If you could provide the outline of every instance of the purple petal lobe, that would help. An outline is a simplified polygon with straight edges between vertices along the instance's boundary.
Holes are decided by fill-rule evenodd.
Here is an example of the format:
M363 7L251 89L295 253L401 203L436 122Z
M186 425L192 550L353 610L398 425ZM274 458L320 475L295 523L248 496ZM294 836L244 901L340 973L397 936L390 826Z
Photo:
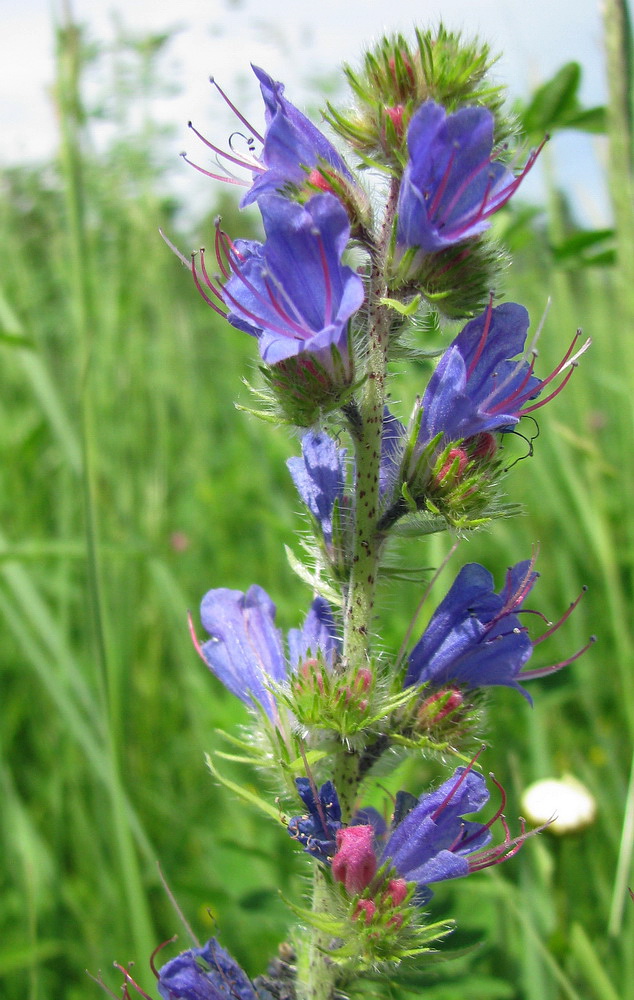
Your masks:
M489 226L489 216L506 202L519 182L504 165L492 158L493 142L493 117L489 109L468 107L448 115L440 105L428 100L415 112L408 130L409 160L404 172L398 199L397 250L401 252L415 246L425 253L435 252L480 234Z
M294 671L310 656L315 657L321 655L326 666L332 668L334 657L341 652L341 642L337 635L337 630L330 606L324 598L316 597L312 603L301 630L297 629L290 629L288 635L290 669Z
M321 162L330 166L347 179L351 179L351 174L342 158L318 128L284 97L284 87L260 68L253 66L253 70L259 81L265 108L265 120L267 126L261 160L266 170L254 171L254 183L242 200L241 208L269 193L280 190L290 183L300 185L307 180L307 169L315 167Z
M228 318L230 323L257 336L261 355L266 364L273 365L303 352L310 352L327 370L332 367L331 348L336 348L344 361L348 359L348 320L360 307L364 298L363 279L340 261L350 235L349 219L340 202L332 195L320 193L302 205L275 195L265 195L259 201L267 238L264 245L250 243L233 259L234 274L226 284L224 294L229 310Z

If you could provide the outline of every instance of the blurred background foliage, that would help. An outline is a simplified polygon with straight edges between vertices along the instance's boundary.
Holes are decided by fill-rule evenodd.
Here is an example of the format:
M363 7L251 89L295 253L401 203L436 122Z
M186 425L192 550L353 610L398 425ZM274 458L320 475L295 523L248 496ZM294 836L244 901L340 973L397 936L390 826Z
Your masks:
M0 179L0 346L2 358L2 472L0 546L2 722L0 737L0 991L4 1000L75 1000L100 994L83 970L103 975L116 992L121 978L110 963L135 961L134 978L152 992L147 956L181 926L161 883L157 862L200 939L216 932L252 975L262 970L286 933L290 917L279 894L298 899L308 866L286 837L211 781L202 756L220 742L216 729L238 727L245 713L199 663L188 637L187 614L209 587L262 585L274 596L283 628L296 625L310 596L287 566L283 546L303 523L284 459L298 450L292 436L235 410L234 399L250 403L240 379L254 374L255 344L213 315L157 234L160 225L184 251L210 240L217 213L230 233L246 236L253 222L221 187L210 183L208 203L186 223L178 201L165 193L166 142L148 115L149 97L163 86L159 64L169 37L121 38L109 52L89 43L77 24L59 29L55 105L60 131L59 156L49 164L5 170ZM540 547L535 604L556 620L586 583L590 591L568 623L543 649L544 663L564 658L596 632L601 640L575 666L532 688L537 703L532 711L510 691L495 690L489 702L486 765L509 790L508 817L518 816L521 790L538 778L572 772L598 799L597 821L574 836L536 838L507 866L437 890L433 917L456 916L459 929L445 948L455 959L405 971L409 980L397 988L438 1000L632 1000L634 996L634 907L626 892L632 881L634 687L632 617L634 557L634 310L630 29L623 4L612 0L606 6L606 41L611 71L609 108L581 108L577 96L581 69L570 63L516 111L531 141L559 127L607 134L614 229L580 230L566 196L551 185L547 207L516 203L496 219L496 234L515 255L503 289L507 298L527 304L535 326L551 296L538 370L546 372L560 359L578 326L595 341L565 393L541 415L532 458L526 441L511 442L508 491L526 513L463 542L453 563L481 560L500 578L506 566ZM421 589L397 583L382 590L377 626L387 657L397 649ZM425 547L409 543L394 555L411 567L438 565L449 542L440 536ZM422 370L397 369L394 408L403 416L422 385ZM422 789L437 773L432 761L408 764L410 787ZM96 120L111 123L111 141L95 151L90 130ZM260 777L227 762L227 776L256 786ZM86 105L86 81L101 79L102 99ZM403 771L384 780L396 788Z

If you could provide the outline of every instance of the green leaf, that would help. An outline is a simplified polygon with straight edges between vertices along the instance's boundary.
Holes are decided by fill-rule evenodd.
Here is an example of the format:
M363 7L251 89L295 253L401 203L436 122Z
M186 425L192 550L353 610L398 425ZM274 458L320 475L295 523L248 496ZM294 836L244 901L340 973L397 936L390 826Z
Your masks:
M569 62L560 68L552 78L537 89L522 116L524 129L531 134L543 134L559 126L561 121L577 111L577 93L581 77L581 66L576 62Z

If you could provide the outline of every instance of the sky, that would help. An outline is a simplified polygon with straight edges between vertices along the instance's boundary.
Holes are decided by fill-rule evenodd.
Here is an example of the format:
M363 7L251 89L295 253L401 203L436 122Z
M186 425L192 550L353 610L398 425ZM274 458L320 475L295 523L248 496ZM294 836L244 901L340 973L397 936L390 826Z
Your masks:
M512 96L525 96L570 59L583 66L582 102L589 106L604 102L605 88L599 0L367 0L318 0L312 3L273 0L111 0L0 0L3 29L0 38L0 165L13 164L47 157L55 148L57 132L48 90L54 77L54 21L61 21L68 6L93 40L106 44L113 37L116 20L132 33L174 32L161 62L166 84L174 92L152 102L151 115L174 126L174 160L183 149L195 156L199 151L186 126L190 119L214 141L221 145L235 126L207 79L212 73L257 126L261 126L259 94L248 65L252 61L286 84L286 96L305 111L322 103L314 81L332 80L340 63L358 64L362 45L375 42L384 32L410 33L413 25L435 25L441 16L446 26L487 40L502 56L495 69L496 79L506 82ZM566 185L585 224L600 225L607 223L607 200L600 167L601 141L576 134L562 134L553 141L549 150L559 179ZM524 189L535 199L541 194L539 171Z

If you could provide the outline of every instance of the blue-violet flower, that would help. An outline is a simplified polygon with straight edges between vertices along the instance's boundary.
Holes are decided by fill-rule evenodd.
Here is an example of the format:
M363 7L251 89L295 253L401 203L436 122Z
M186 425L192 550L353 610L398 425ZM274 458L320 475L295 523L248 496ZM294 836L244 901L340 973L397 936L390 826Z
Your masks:
M159 970L158 991L163 1000L257 1000L256 992L245 973L227 951L221 947L216 939L212 938L204 946L187 950L168 962Z
M302 457L292 457L287 460L287 465L300 497L320 527L326 545L330 545L332 541L334 508L337 501L341 507L344 495L346 449L339 448L334 440L322 431L309 431L302 437Z
M234 244L218 229L216 243L217 261L227 280L224 286L211 278L206 269L204 251L200 256L201 277L194 260L193 269L195 281L205 300L234 326L256 337L262 359L270 366L300 355L313 360L335 379L349 378L353 366L348 340L349 320L364 302L364 289L361 277L341 262L350 234L348 216L338 200L331 194L314 195L304 206L271 193L259 200L267 242L239 240ZM218 301L209 297L207 289Z
M281 632L275 625L276 607L262 587L253 584L246 593L225 588L212 589L204 597L201 606L201 621L211 638L199 646L199 652L206 664L230 692L252 707L258 703L273 721L278 717L276 698L269 688L272 683L282 684L310 656L320 656L327 668L331 668L335 657L341 649L330 607L321 596L314 599L301 629L291 629L288 634L288 660L285 655Z
M387 863L405 883L416 883L415 903L423 906L431 897L430 883L461 877L508 859L519 850L526 836L523 828L520 836L512 840L502 814L506 799L503 790L501 807L485 825L463 817L482 808L490 798L484 777L469 767L458 767L453 775L433 792L422 796L400 821L395 821L387 840L377 832L373 824L363 827L345 827L337 833L338 850L332 860L333 877L344 884L349 894L357 894L371 887L378 869ZM504 842L484 851L491 838L491 827L501 816L504 830ZM390 885L394 886L392 875L388 873Z
M482 233L489 225L489 217L507 202L535 161L538 152L532 152L521 174L516 176L501 162L493 157L494 117L488 109L480 107L466 107L450 114L432 100L428 100L415 112L408 129L409 159L402 178L397 209L396 250L399 257L410 248L417 248L424 254L436 252Z
M418 444L424 446L442 432L441 446L453 441L471 438L485 432L510 430L522 417L543 406L562 390L572 374L579 356L589 347L589 339L578 352L573 353L579 332L557 367L543 381L533 374L535 356L534 351L530 363L523 358L511 360L524 351L530 318L525 308L514 303L505 303L493 308L491 303L481 315L468 322L443 355L430 379L422 400L422 419L418 436ZM566 370L564 378L547 396L530 405L524 405L539 396L549 384Z
M209 141L190 123L190 128L207 147L233 167L244 167L252 173L252 184L228 174L217 174L203 168L185 157L187 161L206 176L229 183L249 187L241 202L241 207L248 205L264 194L282 190L289 184L301 185L310 179L318 187L325 183L319 171L320 166L349 181L352 177L341 156L318 128L284 97L284 85L275 81L262 69L251 66L259 82L265 108L265 134L260 135L233 104L215 80L211 80L223 99L249 133L245 138L240 131L233 134L230 141L230 151L223 150ZM236 149L237 138L242 138L246 144L242 152ZM255 154L255 140L262 144L260 155Z
M566 660L551 666L528 671L521 670L530 658L534 647L553 633L567 618L578 602L573 602L563 617L540 637L532 640L519 617L520 613L537 614L521 606L539 577L532 560L525 560L508 569L504 585L499 594L495 592L492 575L480 564L472 563L462 567L450 589L434 613L422 637L410 653L404 685L426 684L435 690L448 685L462 685L470 689L497 685L515 688L532 703L531 697L519 682L550 674L574 661L587 647Z

